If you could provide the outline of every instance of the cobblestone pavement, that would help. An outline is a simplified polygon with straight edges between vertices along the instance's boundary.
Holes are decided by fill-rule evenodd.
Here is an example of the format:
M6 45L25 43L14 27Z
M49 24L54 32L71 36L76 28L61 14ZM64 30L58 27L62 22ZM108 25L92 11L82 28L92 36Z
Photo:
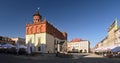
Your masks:
M12 63L120 63L120 58L114 59L116 58L106 58L98 55L92 54L72 54L75 56L72 58L60 58L55 56L55 54L42 54L35 56L20 56L10 55L6 55L0 54L0 63L9 63L7 62Z

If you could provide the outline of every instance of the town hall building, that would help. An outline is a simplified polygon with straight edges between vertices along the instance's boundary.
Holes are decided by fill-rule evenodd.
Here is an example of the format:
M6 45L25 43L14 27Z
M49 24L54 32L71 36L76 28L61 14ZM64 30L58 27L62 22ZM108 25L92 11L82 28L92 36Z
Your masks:
M26 24L26 44L29 42L32 44L30 45L34 45L35 52L48 53L54 53L62 51L63 51L67 50L63 47L67 46L65 44L66 41L67 43L67 34L66 32L62 32L60 31L46 20L47 19L42 20L42 16L40 14L38 9L33 15L33 23Z

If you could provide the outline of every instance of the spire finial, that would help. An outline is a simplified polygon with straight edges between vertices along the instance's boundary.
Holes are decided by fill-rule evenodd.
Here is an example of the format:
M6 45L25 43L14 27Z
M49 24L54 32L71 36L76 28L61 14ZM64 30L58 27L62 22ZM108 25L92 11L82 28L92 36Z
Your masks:
M40 7L38 7L36 11L36 12L40 13L39 12Z
M116 25L118 20L116 17L115 20Z
M39 10L40 8L41 7L36 8Z
M116 19L115 17L115 21L118 21L117 17Z
M41 16L39 13L39 11L40 7L39 6L33 16Z

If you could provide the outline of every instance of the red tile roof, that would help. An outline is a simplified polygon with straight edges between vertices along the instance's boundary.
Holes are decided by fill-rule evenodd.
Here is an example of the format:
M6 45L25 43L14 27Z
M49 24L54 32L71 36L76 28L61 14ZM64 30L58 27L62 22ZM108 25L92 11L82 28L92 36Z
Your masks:
M83 39L77 38L75 38L70 41L72 42L79 42Z

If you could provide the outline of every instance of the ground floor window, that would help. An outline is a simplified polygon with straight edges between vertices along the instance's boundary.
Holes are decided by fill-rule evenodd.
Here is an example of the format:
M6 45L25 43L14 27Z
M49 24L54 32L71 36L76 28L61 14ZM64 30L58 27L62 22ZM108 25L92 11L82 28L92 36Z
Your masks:
M39 45L38 50L39 51L41 51L41 47Z

